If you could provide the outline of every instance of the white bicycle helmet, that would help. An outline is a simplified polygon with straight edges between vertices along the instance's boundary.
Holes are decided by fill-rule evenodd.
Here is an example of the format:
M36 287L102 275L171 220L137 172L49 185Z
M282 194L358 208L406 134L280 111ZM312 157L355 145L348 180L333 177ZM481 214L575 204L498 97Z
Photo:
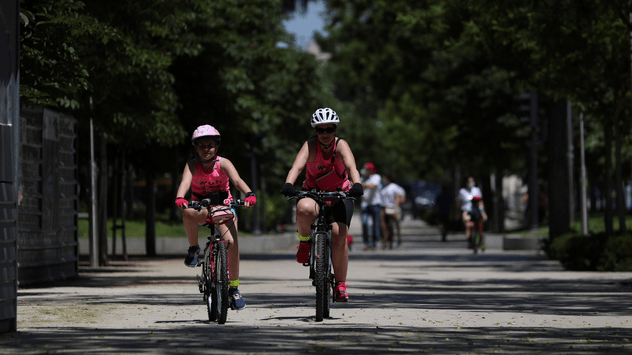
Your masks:
M331 124L338 125L340 121L338 116L335 111L329 108L319 108L313 113L311 121L311 126L314 127L325 124Z
M221 142L221 136L217 129L212 126L208 125L203 125L196 128L192 135L191 141L194 146L198 139L204 137L210 137L215 139L219 146Z

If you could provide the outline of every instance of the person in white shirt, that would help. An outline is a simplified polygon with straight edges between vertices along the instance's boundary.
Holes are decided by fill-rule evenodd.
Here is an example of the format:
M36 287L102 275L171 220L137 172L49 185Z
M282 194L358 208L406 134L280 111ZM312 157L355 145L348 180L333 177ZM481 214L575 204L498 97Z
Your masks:
M380 217L382 207L379 192L382 187L380 175L376 173L375 165L370 162L366 162L360 172L362 184L364 191L361 204L361 215L363 240L365 245L364 250L375 250L377 242L381 238ZM370 221L372 221L372 227L370 231L370 227Z
M467 180L466 187L460 189L457 204L457 210L462 212L456 214L456 219L463 217L463 221L465 225L465 229L466 237L469 243L471 234L475 226L475 222L466 217L472 212L472 200L475 196L479 196L482 198L482 191L476 186L474 178L470 176ZM478 222L477 223L482 236L482 221ZM479 209L484 209L483 201L481 200L479 204Z
M391 250L393 248L394 228L397 232L397 245L400 246L402 242L401 235L401 230L399 220L399 215L400 205L405 202L406 196L405 190L394 182L390 174L384 174L383 178L385 182L385 186L380 191L381 201L383 205L382 222L381 221L383 232L383 249L387 248L387 242Z

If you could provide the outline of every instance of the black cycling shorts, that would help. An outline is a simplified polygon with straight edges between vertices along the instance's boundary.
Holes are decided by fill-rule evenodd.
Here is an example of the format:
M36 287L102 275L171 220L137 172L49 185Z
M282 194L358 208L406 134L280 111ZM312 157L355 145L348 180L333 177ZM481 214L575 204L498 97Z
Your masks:
M340 200L336 203L330 208L326 208L326 219L327 223L332 224L338 222L350 226L350 222L352 218L354 210L354 200L346 199L348 200Z

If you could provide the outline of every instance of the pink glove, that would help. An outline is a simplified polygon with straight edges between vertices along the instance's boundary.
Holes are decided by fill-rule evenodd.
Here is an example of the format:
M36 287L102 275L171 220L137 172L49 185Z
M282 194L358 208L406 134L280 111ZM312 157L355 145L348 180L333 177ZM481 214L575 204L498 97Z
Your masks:
M247 195L247 196L244 201L245 203L249 203L250 206L254 206L256 203L256 197L254 193L250 192Z
M178 198L175 201L175 205L176 203L177 207L182 209L188 206L188 201L186 199L182 198Z

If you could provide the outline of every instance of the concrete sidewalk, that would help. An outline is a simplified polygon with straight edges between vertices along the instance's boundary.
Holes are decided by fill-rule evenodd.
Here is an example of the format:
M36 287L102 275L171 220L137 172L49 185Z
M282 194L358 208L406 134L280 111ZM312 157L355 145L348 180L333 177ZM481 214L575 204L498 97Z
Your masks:
M92 354L285 354L308 353L337 354L567 354L632 354L632 277L630 273L567 272L558 264L533 251L511 251L492 249L476 255L466 248L461 235L442 243L435 228L418 221L405 221L402 227L403 244L395 249L368 251L357 248L351 252L347 279L350 302L332 304L331 317L319 323L314 320L315 292L308 277L308 269L296 263L293 250L241 254L240 289L248 307L240 312L230 311L225 326L209 322L205 305L198 290L196 276L201 269L184 267L181 257L156 257L132 256L129 261L114 260L109 267L91 269L86 261L80 263L80 278L18 290L18 332L0 335L2 354L53 353Z

